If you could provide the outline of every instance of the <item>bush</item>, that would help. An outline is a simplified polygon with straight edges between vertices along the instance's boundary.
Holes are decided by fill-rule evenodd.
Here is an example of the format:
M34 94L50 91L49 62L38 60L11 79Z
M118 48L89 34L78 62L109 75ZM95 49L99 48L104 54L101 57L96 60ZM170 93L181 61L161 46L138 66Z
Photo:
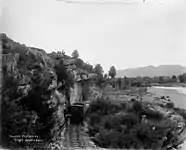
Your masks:
M37 115L35 112L26 110L23 107L20 102L20 98L22 94L22 93L17 92L18 83L19 81L18 80L13 78L14 77L9 77L4 74L3 86L2 99L1 107L2 109L1 120L2 124L2 132L1 132L3 139L2 137L3 146L14 146L14 148L17 147L24 146L25 143L17 143L9 136L12 135L21 135L24 133L32 135L35 134L36 128L38 128L39 130L40 126L39 123L35 122Z
M184 118L186 122L186 110L184 109L178 108L174 108L175 112L176 112Z
M146 109L147 110L143 110L142 115L146 115L146 118L149 119L162 120L164 116L160 113L159 112Z
M165 107L169 109L173 109L174 107L174 103L172 102L168 102L170 103L167 103Z
M141 103L133 99L127 104L126 111L128 112L132 112L139 115L140 116L142 114L143 110Z
M140 149L138 148L149 149L160 149L166 145L165 136L168 136L168 143L175 138L167 135L168 134L172 134L168 131L174 130L177 124L174 124L169 120L165 118L158 112L156 112L144 107L145 105L136 101L133 101L129 103L123 103L123 106L119 107L109 101L103 99L99 99L91 103L87 117L91 120L88 123L89 129L89 133L94 137L94 141L98 146L106 148L135 148ZM148 122L141 122L140 115L146 115ZM119 108L117 111L113 111L114 109Z
M165 127L161 128L161 127L157 129L153 130L151 125L149 124L141 123L143 124L141 124L137 126L136 125L132 132L134 132L138 139L142 144L143 145L142 147L146 149L160 149L163 143L163 138L166 134L166 130L163 128Z
M104 115L111 114L115 113L119 107L116 105L115 105L108 100L109 99L98 98L98 99L92 102L89 110L89 114L93 112L96 113L97 113L102 116Z
M131 148L132 145L134 148L138 148L142 147L146 149L159 149L162 147L164 140L164 138L167 132L164 128L165 127L159 128L158 128L155 130L152 129L152 125L148 124L139 124L125 130L119 131L121 130L119 130L115 128L119 128L119 123L117 123L114 125L113 126L113 122L110 121L110 127L103 126L103 129L101 128L98 129L98 125L96 126L97 128L93 131L95 132L94 135L96 135L95 139L99 146L106 148Z
M136 114L128 113L124 113L126 114L121 114L109 115L105 116L102 118L101 119L101 126L105 126L103 127L108 130L112 129L120 132L125 128L122 128L122 126L125 127L126 130L124 131L126 131L138 123L139 123L139 119L138 116L134 115Z
M70 73L68 72L67 71L67 70L64 64L62 59L58 62L60 63L56 63L54 67L54 69L57 75L58 82L62 82L62 84L65 80L65 84L58 89L59 91L63 92L66 96L69 101L70 99L70 94L69 96L70 87L72 87L74 82L73 83L73 79Z
M119 148L119 147L118 143L121 136L121 135L118 131L110 130L112 131L102 130L99 132L98 138L97 136L97 140L98 142L100 147L104 147L108 148L110 147Z
M93 73L93 66L88 63L85 63L82 59L78 58L77 60L76 58L75 65L76 67L86 71L90 73Z

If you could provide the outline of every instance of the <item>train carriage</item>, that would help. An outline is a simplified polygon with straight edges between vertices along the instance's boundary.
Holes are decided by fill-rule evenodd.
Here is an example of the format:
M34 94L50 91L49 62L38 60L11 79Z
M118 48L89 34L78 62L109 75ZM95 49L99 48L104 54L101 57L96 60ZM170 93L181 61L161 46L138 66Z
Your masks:
M73 124L82 124L83 123L84 111L84 104L82 103L74 103L70 106L69 110L70 108L69 113L71 114L70 123Z

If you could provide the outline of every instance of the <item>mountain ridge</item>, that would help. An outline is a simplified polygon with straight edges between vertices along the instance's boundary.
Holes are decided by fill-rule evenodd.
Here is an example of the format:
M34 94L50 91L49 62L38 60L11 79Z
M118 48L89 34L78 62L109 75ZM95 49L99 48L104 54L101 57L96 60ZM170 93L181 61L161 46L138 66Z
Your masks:
M145 76L153 77L156 76L167 76L178 75L186 72L186 66L178 65L170 65L162 64L164 65L155 66L151 65L142 67L130 68L125 69L121 70L116 70L116 76L119 77L127 76L128 77Z

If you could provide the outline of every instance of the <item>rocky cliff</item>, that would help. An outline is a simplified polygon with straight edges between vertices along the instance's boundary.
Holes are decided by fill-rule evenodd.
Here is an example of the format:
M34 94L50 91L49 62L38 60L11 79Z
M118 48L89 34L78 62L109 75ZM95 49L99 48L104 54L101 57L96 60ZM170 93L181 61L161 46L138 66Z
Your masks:
M57 116L58 108L58 101L52 97L57 86L57 76L55 72L52 67L54 64L52 60L47 55L47 54L31 48L25 46L15 42L7 37L4 33L1 37L3 49L2 62L3 83L2 92L2 102L1 106L2 110L1 120L2 126L2 144L11 148L20 147L24 147L29 144L24 140L26 140L24 135L36 136L41 142L37 146L44 147L45 143L49 140L56 134L59 129L61 125L62 116ZM30 144L36 145L36 143L32 142Z
M77 67L75 64L75 62L76 60L62 53L56 53L54 52L47 55L54 60L56 62L63 60L65 66L68 72L71 76L73 80L73 85L70 89L70 100L71 104L75 103L76 102L91 100L91 99L96 98L96 94L100 96L101 96L101 91L95 84L95 80L97 79L97 75L93 73L90 73Z
M82 84L89 85L92 75L80 69L75 66L75 60L63 53L54 53L48 54L43 50L31 47L28 47L22 44L16 42L9 38L5 34L1 34L1 39L3 48L2 63L3 82L2 93L2 115L1 119L2 125L2 132L3 146L12 147L25 147L28 145L32 144L38 147L44 147L46 143L55 138L60 132L64 122L63 113L63 105L65 101L71 103L84 100L86 96L83 96L83 88ZM15 140L16 136L20 136L19 141L20 141L23 134L28 135L37 136L41 142L38 144L32 142L28 144L23 137L23 141L19 142ZM87 81L87 84L83 83ZM90 88L88 86L86 90Z

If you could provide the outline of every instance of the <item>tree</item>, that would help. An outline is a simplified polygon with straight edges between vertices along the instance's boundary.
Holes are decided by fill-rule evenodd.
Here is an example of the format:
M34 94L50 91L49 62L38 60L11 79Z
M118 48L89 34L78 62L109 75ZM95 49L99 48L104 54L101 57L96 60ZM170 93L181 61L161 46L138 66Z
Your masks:
M129 84L128 80L126 76L123 77L125 78L123 78L125 86L127 86Z
M120 78L118 78L117 81L118 88L121 89L122 81L122 79Z
M163 76L159 76L159 83L163 83L164 81L164 80Z
M65 51L63 49L62 51L62 55L65 55Z
M159 77L155 76L153 79L154 84L155 83L158 83L159 81Z
M106 74L104 74L104 78L107 79L108 77L108 75Z
M79 68L83 69L83 65L84 63L82 59L78 58L75 60L75 66Z
M184 82L186 82L186 73L183 73Z
M91 73L93 73L93 66L91 64L87 63L86 63L85 67L86 65L86 70Z
M62 55L62 52L60 51L58 51L57 54Z
M173 82L176 82L177 80L177 78L174 74L172 77Z
M108 74L111 78L114 78L116 75L116 70L114 66L111 66L109 71Z
M96 64L94 68L94 73L96 73L99 77L103 77L103 71L104 73L102 66L100 64Z
M180 82L183 82L181 83L185 82L185 80L184 75L179 75L178 77Z
M78 59L79 58L79 54L77 50L75 50L72 52L72 56L74 59Z
M76 67L86 71L90 73L93 73L93 66L91 64L87 63L86 63L81 59L79 58L75 60L75 65Z

